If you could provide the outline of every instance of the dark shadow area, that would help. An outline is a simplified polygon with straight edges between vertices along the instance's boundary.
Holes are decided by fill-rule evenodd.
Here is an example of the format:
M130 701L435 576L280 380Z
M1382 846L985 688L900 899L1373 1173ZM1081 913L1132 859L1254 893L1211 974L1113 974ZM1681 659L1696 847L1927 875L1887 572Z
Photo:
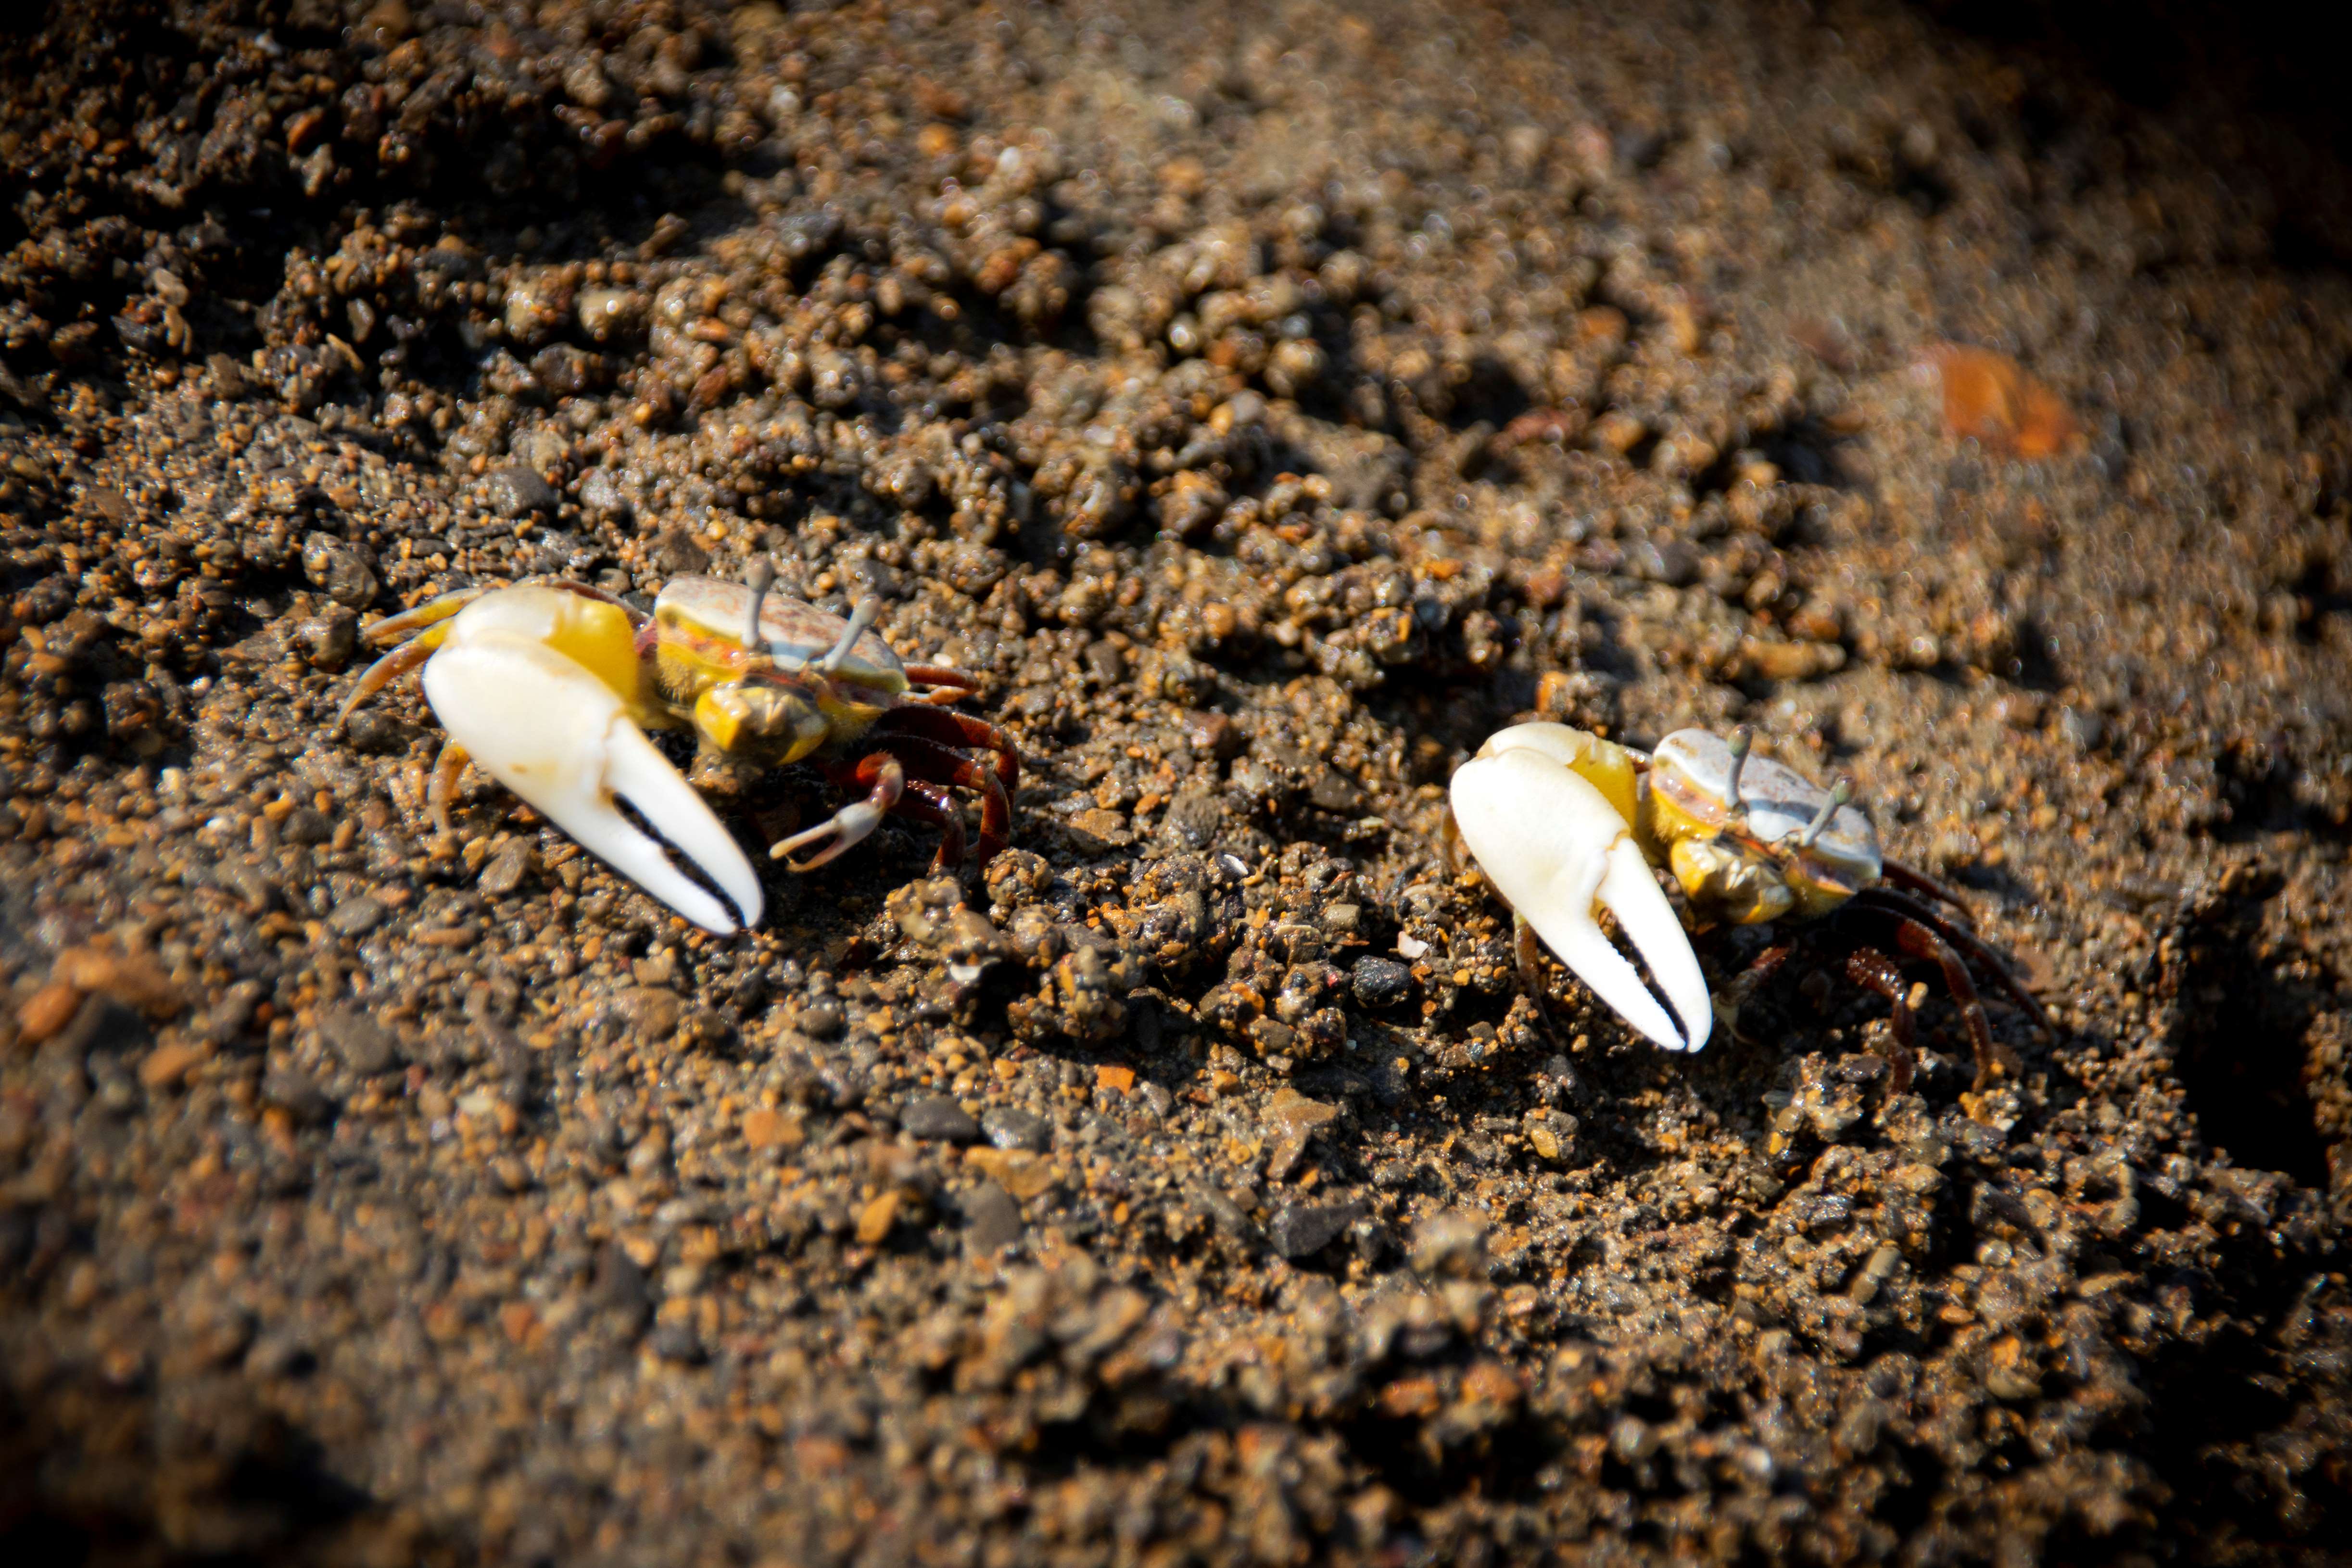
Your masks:
M2352 146L2352 112L2342 89L2341 63L2352 40L2352 15L2339 9L2277 4L2232 6L2174 0L2145 5L2121 0L1918 0L1919 9L1953 31L2042 61L2061 98L2074 85L2104 87L2129 106L2210 125L2228 121L2237 130L2236 158L2274 185L2279 201L2270 260L2290 270L2340 270L2352 264L2352 201L2348 201L2340 157ZM2058 135L2078 117L2072 106L2036 89L2020 104L2021 121Z
M59 1387L48 1391L68 1405L111 1405L113 1419L94 1431L72 1425L19 1394L0 1388L0 1562L33 1568L122 1563L233 1566L316 1560L331 1533L371 1506L367 1494L325 1467L317 1441L272 1415L236 1404L223 1408L202 1432L166 1426L150 1403L139 1397Z
M1559 1434L1544 1424L1524 1418L1441 1448L1430 1442L1427 1426L1418 1419L1366 1415L1340 1426L1349 1451L1404 1498L1421 1506L1433 1506L1468 1491L1489 1499L1508 1500L1526 1496L1541 1484L1544 1471L1565 1447Z
M2315 1127L2315 1109L2303 1081L2307 1034L2319 1010L2322 996L2308 984L2288 977L2280 954L2263 952L2261 931L2264 901L2277 889L2273 881L2221 896L2190 913L2179 937L2179 955L2159 984L2175 997L2175 1020L2168 1041L2191 1110L2207 1142L2244 1167L2282 1172L2302 1185L2325 1190L2329 1183L2327 1150Z

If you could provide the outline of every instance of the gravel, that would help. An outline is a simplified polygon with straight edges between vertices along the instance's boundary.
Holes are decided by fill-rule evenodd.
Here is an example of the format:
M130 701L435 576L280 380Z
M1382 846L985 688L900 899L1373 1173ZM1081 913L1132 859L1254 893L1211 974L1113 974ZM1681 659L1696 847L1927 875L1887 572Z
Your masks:
M2322 1561L2348 1529L2345 1206L2352 1192L2352 290L2341 145L2200 16L2171 90L2114 91L2060 28L2029 46L1956 31L1963 8L942 7L95 0L0 33L0 1555L107 1562L1490 1562L1547 1559ZM1011 851L934 878L935 827L899 820L804 878L757 854L770 914L727 941L688 928L479 774L428 809L440 729L408 681L333 726L378 620L462 588L554 574L646 603L681 573L739 577L764 557L783 592L838 613L871 595L892 647L966 671L1024 755ZM1552 967L1526 993L1504 910L1448 842L1444 782L1496 727L1540 715L1645 745L1681 725L1755 726L1759 748L1814 777L1852 776L1890 852L1957 887L1984 942L2045 1001L2044 1031L1978 975L2009 1070L1979 1091L1960 1014L1926 964L1911 1091L1894 1095L1885 1007L1812 943L1754 985L1738 977L1785 929L1696 934L1724 1020L1696 1058L1654 1051ZM818 773L704 771L719 814L753 850L841 804Z

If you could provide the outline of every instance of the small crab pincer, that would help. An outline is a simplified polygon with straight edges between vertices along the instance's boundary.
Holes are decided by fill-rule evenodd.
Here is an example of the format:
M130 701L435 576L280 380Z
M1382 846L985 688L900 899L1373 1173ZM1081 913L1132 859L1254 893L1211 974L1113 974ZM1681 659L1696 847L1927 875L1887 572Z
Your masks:
M1557 723L1528 723L1502 731L1454 774L1453 821L1482 869L1516 912L1522 965L1533 973L1529 928L1599 996L1650 1038L1669 1048L1698 1049L1708 1035L1709 996L1688 942L1650 874L1652 866L1671 872L1700 922L1755 925L1776 921L1839 934L1842 973L1889 1002L1895 1090L1907 1089L1913 1072L1913 1020L1899 959L1933 961L1959 1006L1973 1046L1980 1088L2001 1062L1963 954L1976 959L2035 1023L2048 1026L2039 1003L1976 936L1930 906L1931 900L1966 913L1959 899L1928 877L1882 856L1875 832L1844 780L1827 791L1780 764L1751 756L1745 729L1727 740L1696 728L1669 734L1649 756ZM1611 910L1690 1032L1679 1037L1628 963L1604 941L1593 918L1596 904ZM1796 950L1794 939L1768 945L1743 976L1735 995L1772 976ZM1854 934L1874 921L1891 953Z
M835 858L895 814L941 828L938 867L950 870L964 857L964 824L950 785L980 793L982 863L1006 845L1019 755L994 726L940 706L974 689L971 676L940 667L907 666L868 628L877 606L862 604L846 622L768 590L769 574L756 570L749 585L687 576L667 585L650 616L588 585L556 581L447 595L369 628L372 643L396 645L361 677L335 722L399 676L422 665L421 686L450 738L436 767L429 801L436 825L446 827L447 796L470 759L595 854L698 925L724 935L760 920L764 897L751 864L708 805L649 741L646 730L691 728L715 775L807 761L865 796L770 850L803 872ZM733 910L697 884L620 811L615 797L635 809L725 894Z
M1708 990L1681 922L1654 879L1633 831L1635 775L1630 758L1610 755L1606 743L1562 725L1533 722L1501 731L1454 775L1451 787L1452 817L1463 841L1513 912L1524 966L1532 956L1527 946L1530 930L1607 1005L1657 1045L1670 1050L1699 1050L1713 1026ZM1609 942L1595 915L1605 908L1648 964L1682 1022L1678 1025L1647 991L1638 973Z

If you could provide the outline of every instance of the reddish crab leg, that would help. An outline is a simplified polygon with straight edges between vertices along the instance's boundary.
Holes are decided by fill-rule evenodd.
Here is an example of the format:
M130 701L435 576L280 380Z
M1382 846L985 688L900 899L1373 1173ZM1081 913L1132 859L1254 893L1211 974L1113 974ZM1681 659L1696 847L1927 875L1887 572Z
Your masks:
M885 816L898 806L906 784L905 771L891 753L877 751L858 759L855 764L828 773L845 786L865 786L871 791L866 798L845 806L825 821L771 846L771 858L785 859L793 870L804 872L824 865L871 834ZM831 837L833 842L805 861L790 860L791 854Z
M966 829L952 795L940 784L910 779L906 785L906 792L894 809L894 815L933 825L941 830L941 842L933 862L933 872L950 873L962 863L966 846Z
M1981 1091L1991 1081L2001 1063L1982 1004L1958 952L1928 925L1906 917L1895 925L1898 948L1907 955L1930 960L1939 964L1948 990L1960 1008L1970 1038L1976 1064L1974 1088Z
M982 820L978 844L979 862L984 866L1009 844L1011 805L999 772L962 752L922 737L902 732L890 738L892 751L914 776L930 782L973 789L982 796Z
M979 718L942 709L910 706L893 710L877 721L877 730L916 736L938 745L952 749L968 747L991 752L993 770L1008 793L1018 788L1020 765L1018 751L1004 731Z
M2016 977L1998 953L1967 930L1948 922L1919 900L1886 887L1862 889L1853 902L1916 921L1983 964L1998 986L2022 1008L2032 1022L2047 1030L2053 1028L2042 1002Z
M1970 923L1974 924L1974 914L1954 891L1935 878L1892 858L1884 858L1880 867L1885 882L1899 889L1924 896L1950 906Z
M946 689L960 696L978 691L979 679L970 673L945 667L924 665L907 665L902 667L908 679L913 685ZM926 697L923 700L954 700L954 697Z
M1887 955L1872 948L1857 948L1846 955L1843 966L1847 978L1884 997L1890 1005L1891 1075L1889 1095L1907 1093L1916 1071L1915 1025L1900 971Z

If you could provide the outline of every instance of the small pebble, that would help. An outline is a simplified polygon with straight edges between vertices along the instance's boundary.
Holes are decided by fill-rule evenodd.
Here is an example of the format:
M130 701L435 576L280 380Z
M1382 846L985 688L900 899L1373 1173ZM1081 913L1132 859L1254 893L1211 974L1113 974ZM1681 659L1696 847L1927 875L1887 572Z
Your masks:
M621 991L611 1002L612 1014L633 1038L646 1044L665 1041L676 1034L683 1016L684 1002L677 993L660 986L637 986Z
M333 1105L309 1073L289 1064L270 1067L262 1081L263 1099L287 1111L298 1123L313 1124L324 1120Z
M305 660L316 668L329 672L341 669L351 659L356 648L357 620L352 610L339 604L326 611L303 621L296 631L296 640Z
M862 1246L878 1247L887 1237L898 1219L904 1201L900 1194L895 1190L883 1193L868 1202L860 1211L856 1227L856 1237Z
M26 1047L35 1046L51 1037L71 1022L84 1003L83 994L77 987L54 981L39 989L23 1006L18 1016L18 1040Z
M159 1046L142 1062L139 1071L141 1081L151 1089L165 1088L174 1085L203 1059L203 1052L195 1047L183 1043L172 1043Z
M1421 1222L1414 1232L1410 1257L1413 1269L1423 1276L1444 1274L1475 1277L1485 1258L1486 1225L1475 1216L1459 1209L1440 1210Z
M1107 689L1116 687L1125 679L1128 668L1127 657L1124 651L1108 639L1099 639L1088 645L1085 652L1085 659L1088 669L1097 683Z
M980 1117L980 1129L992 1145L1003 1150L1020 1149L1041 1152L1050 1148L1052 1141L1052 1125L1041 1117L1024 1110L1009 1107L992 1107Z
M306 806L297 808L288 815L280 829L280 836L287 843L308 846L316 846L329 842L334 833L334 825L324 813Z
M848 564L846 574L850 581L850 591L855 598L873 597L886 600L898 597L903 590L899 574L886 563L866 556Z
M1185 737L1194 750L1222 762L1231 760L1246 748L1247 737L1226 713L1209 710L1189 713L1184 720Z
M1406 964L1389 959L1368 955L1357 960L1350 972L1351 986L1356 999L1367 1008L1385 1008L1403 1000L1412 986L1412 973Z
M558 505L558 496L546 480L530 469L520 466L511 466L493 471L486 484L484 496L496 514L510 519L520 519L540 513L551 513Z
M967 1143L981 1136L981 1125L952 1099L939 1094L917 1099L907 1105L899 1116L900 1130L918 1138Z
M393 1035L379 1024L358 1012L338 1008L320 1013L318 1025L320 1038L349 1070L363 1078L392 1069L399 1061L398 1045Z
M987 1254L1021 1240L1024 1227L1019 1206L1007 1191L994 1181L982 1181L962 1198L967 1246L975 1253Z
M1276 1211L1267 1226L1267 1238L1276 1252L1286 1258L1298 1259L1317 1254L1346 1230L1363 1212L1360 1203L1318 1204L1287 1203Z
M477 886L485 895L502 898L515 891L532 869L536 858L534 848L527 840L512 839L486 863L477 880Z
M651 1296L644 1269L619 1244L607 1244L597 1254L592 1288L593 1298L601 1305L631 1316L638 1316L651 1310Z
M743 1119L741 1131L747 1147L756 1152L776 1149L798 1148L805 1137L801 1119L772 1109L759 1109L747 1113Z
M688 1365L698 1364L706 1358L706 1352L698 1336L688 1324L673 1322L660 1325L651 1337L649 1343L654 1353L662 1360Z
M370 895L361 894L340 900L330 911L325 921L328 928L338 935L353 938L364 935L380 925L389 911L381 901Z

